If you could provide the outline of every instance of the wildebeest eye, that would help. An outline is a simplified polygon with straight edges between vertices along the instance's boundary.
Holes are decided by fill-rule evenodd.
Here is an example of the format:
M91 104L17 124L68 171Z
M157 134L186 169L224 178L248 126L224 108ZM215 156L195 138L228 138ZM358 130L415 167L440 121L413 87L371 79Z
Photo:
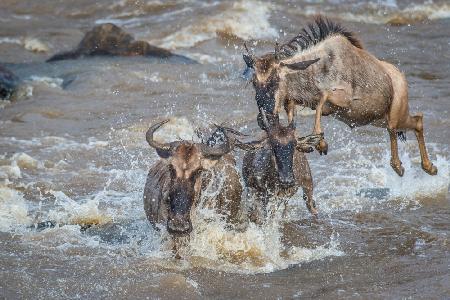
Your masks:
M201 175L202 171L201 167L200 169L198 169L191 174L190 179L191 180L195 180Z
M196 170L193 174L194 177L196 177L200 176L202 172L202 168L200 168Z

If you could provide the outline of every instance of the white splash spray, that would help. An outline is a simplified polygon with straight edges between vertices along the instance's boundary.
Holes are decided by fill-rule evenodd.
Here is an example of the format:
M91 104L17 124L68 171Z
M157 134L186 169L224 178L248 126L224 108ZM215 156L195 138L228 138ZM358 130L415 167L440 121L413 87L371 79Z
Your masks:
M269 24L270 8L269 4L256 1L237 1L230 8L219 14L214 16L204 18L195 23L184 28L183 29L168 36L159 41L152 41L162 47L171 49L192 47L200 42L217 37L217 33L232 35L242 39L256 39L273 38L278 36L278 32Z

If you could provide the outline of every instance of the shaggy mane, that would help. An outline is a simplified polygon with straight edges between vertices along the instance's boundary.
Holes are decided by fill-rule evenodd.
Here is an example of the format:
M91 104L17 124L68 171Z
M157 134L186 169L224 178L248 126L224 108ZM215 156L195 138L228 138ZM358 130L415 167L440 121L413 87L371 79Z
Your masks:
M358 48L363 49L362 43L356 37L354 33L346 29L341 25L319 15L312 23L308 24L306 28L303 28L301 32L287 43L280 46L280 56L283 58L291 57L300 50L301 51L309 48L315 45L333 35L340 35L346 38L353 45Z

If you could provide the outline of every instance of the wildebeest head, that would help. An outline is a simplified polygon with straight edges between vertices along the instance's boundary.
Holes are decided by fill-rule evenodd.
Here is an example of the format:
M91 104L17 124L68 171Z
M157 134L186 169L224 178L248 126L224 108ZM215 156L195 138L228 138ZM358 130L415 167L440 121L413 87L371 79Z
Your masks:
M283 62L280 56L278 44L277 44L273 53L269 53L259 57L257 57L244 45L247 51L247 54L243 54L243 58L246 64L246 69L243 75L250 78L253 84L256 93L255 96L258 108L262 109L266 112L266 116L271 124L274 114L275 109L278 104L276 95L279 91L281 74L285 69L300 71L305 70L320 59L309 60L292 63ZM258 123L262 129L261 116L258 116Z
M225 135L225 143L214 147L209 146L203 143L196 143L188 141L177 141L169 143L161 143L154 140L153 136L154 132L170 120L165 120L150 127L146 135L147 142L154 148L159 156L167 161L169 168L169 187L168 196L165 200L168 211L167 228L170 233L183 235L191 232L192 228L190 217L191 208L200 195L201 189L201 175L202 171L213 166L216 161L232 150L234 146L234 142Z
M262 121L267 135L267 141L262 140L260 143L264 141L269 144L272 151L272 155L275 161L275 167L276 165L278 179L281 185L286 187L290 187L296 184L293 168L294 166L294 158L295 150L306 152L313 152L313 147L317 145L321 138L321 135L312 135L300 138L296 138L295 133L296 127L293 121L286 126L281 125L278 116L274 118L272 123L270 124L263 109L260 109L260 113L262 117ZM258 142L252 144L256 146Z

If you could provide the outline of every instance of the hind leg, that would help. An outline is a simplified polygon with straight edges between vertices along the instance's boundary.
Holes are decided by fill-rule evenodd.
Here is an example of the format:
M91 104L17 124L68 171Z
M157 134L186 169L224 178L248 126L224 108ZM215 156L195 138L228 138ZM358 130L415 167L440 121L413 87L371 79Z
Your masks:
M292 124L290 123L293 122L296 112L295 105L297 104L292 100L286 100L284 103L284 108L287 115L288 120L288 124Z
M415 116L409 116L404 124L400 124L402 128L413 129L415 133L418 142L421 160L422 169L427 173L431 175L436 175L438 170L437 169L430 160L427 151L424 138L423 127L423 114L419 114Z
M390 165L399 176L403 176L404 172L404 168L402 167L402 163L399 158L398 152L397 133L396 129L392 129L388 128L387 130L388 130L390 138L391 148L391 158Z
M388 130L399 129L411 129L415 131L415 134L418 141L422 164L422 168L430 175L437 175L437 169L431 162L428 156L425 144L423 132L423 117L421 113L415 116L410 116L408 104L408 89L406 79L400 71L392 65L385 62L381 62L385 69L388 73L392 80L393 88L394 92L392 101L387 118L388 124ZM393 142L394 138L390 130L391 142L391 150L394 148L393 143L396 147L396 138L394 143ZM394 163L395 161L394 157L393 155Z
M318 212L316 208L315 202L313 199L313 193L312 189L305 187L303 187L303 200L304 200L307 207L311 214L316 215L318 214Z

